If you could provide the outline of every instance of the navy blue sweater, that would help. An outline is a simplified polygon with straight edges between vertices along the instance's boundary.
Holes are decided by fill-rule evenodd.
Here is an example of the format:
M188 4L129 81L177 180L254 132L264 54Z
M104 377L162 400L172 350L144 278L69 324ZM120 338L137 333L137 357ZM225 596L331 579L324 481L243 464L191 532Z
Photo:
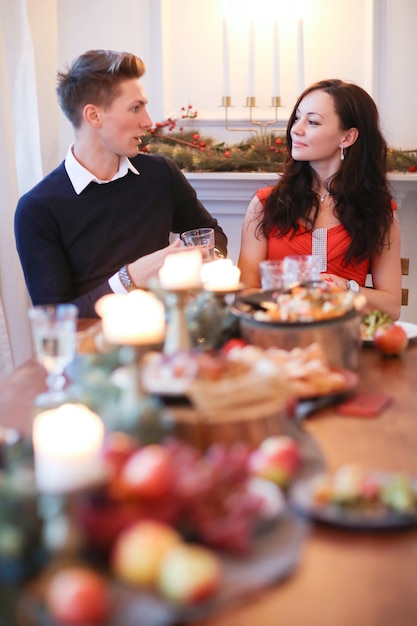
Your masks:
M62 163L31 190L20 198L15 215L15 233L17 248L23 269L28 290L33 304L72 302L79 307L79 317L95 317L94 304L99 297L111 291L107 280L124 265L168 245L170 232L180 233L189 229L208 226L215 229L217 247L225 254L227 250L227 238L216 220L208 212L197 198L195 191L173 161L159 155L140 155L130 160L140 173L139 177L130 171L125 177L105 184L91 183L80 195L76 194Z

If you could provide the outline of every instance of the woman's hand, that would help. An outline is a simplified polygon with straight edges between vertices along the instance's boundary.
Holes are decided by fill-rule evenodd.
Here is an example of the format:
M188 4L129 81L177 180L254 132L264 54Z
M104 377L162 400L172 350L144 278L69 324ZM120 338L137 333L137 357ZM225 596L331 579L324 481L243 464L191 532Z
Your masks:
M324 273L324 272L320 274L320 279L324 281L329 284L329 286L337 287L340 289L347 291L346 279L336 275L332 274Z

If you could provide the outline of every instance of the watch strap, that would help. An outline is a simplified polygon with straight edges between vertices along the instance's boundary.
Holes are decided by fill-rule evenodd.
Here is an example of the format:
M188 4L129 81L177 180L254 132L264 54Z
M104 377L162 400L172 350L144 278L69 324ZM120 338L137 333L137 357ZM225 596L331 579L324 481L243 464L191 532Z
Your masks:
M125 265L119 270L118 274L121 282L124 288L129 292L134 290L138 288L137 287L132 280L128 271L127 265Z

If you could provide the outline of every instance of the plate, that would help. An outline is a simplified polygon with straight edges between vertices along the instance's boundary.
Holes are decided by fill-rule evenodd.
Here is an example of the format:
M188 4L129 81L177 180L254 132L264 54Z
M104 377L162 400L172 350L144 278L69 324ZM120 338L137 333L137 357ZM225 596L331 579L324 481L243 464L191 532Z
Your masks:
M296 512L317 522L347 529L358 530L389 530L402 529L417 526L417 512L405 514L382 506L376 509L342 506L336 503L322 504L315 504L313 494L318 481L323 478L319 474L306 480L294 484L289 493L289 505ZM369 474L378 480L387 481L392 478L393 473L374 472Z
M407 322L397 321L395 324L402 327L405 331L409 340L411 340L417 338L417 324ZM362 338L363 343L368 344L373 344L373 338L369 337L364 337L366 338Z
M252 553L246 557L232 557L219 553L223 569L222 584L216 596L211 600L192 607L177 607L163 600L156 594L127 586L113 580L109 581L112 600L112 611L110 617L102 626L136 626L141 623L150 626L174 626L180 624L191 624L198 620L205 620L212 617L221 610L240 601L246 601L249 595L258 593L264 588L287 578L298 567L309 531L309 524L288 509L279 517L279 521L258 534ZM25 626L60 626L47 613L44 600L44 587L34 582L19 593L19 614Z

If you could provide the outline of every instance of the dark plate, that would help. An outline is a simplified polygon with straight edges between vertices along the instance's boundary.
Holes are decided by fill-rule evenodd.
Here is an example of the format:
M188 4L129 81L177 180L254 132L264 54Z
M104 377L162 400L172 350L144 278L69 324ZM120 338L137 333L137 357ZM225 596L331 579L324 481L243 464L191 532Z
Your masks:
M319 477L316 475L305 480L299 481L291 488L289 496L290 506L297 512L317 522L352 530L399 530L417 526L417 512L405 514L383 506L376 509L344 506L334 503L316 505L313 499L314 488ZM393 475L389 473L374 473L373 476L378 477L382 480L387 480Z
M185 624L212 617L220 610L238 601L247 599L248 595L257 592L266 586L274 584L290 575L299 564L305 542L308 536L309 525L287 509L280 517L278 522L257 536L253 552L248 557L232 557L221 555L223 570L223 580L219 591L213 600L194 607L178 608L164 601L153 593L131 588L114 581L110 581L113 608L111 618L102 626L137 626L142 623L148 626L173 626L180 623ZM25 626L61 626L48 615L45 608L43 594L39 586L33 585L20 594L19 605L19 613Z

